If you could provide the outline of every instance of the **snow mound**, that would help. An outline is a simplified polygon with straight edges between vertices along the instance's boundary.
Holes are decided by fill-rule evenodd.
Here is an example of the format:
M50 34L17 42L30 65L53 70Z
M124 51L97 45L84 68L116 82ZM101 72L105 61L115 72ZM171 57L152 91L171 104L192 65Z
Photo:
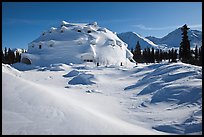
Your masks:
M73 77L78 75L79 73L79 71L75 70L70 71L68 74L63 75L63 77Z
M182 86L176 85L178 86L165 86L160 90L157 91L152 97L152 99L150 103L166 102L170 102L172 101L177 103L178 105L183 103L188 104L199 103L200 105L202 98L202 92L200 87L196 88L197 87L186 86Z
M154 122L152 128L161 131L174 134L202 134L202 115L200 112L202 105L202 67L187 64L178 62L179 63L169 63L155 64L137 68L134 68L131 74L131 78L135 78L140 77L135 84L128 86L124 88L125 93L131 95L130 99L132 106L130 107L142 121L149 123ZM147 119L143 119L144 117L148 117Z
M62 64L51 64L49 68L50 71L64 71L65 70Z
M39 37L28 44L28 49L27 53L22 54L21 62L28 64L38 65L43 66L49 66L50 64L61 63L70 64L68 63L80 64L86 62L91 62L97 64L97 63L101 65L112 64L120 66L121 62L125 64L129 63L133 56L131 52L127 49L127 45L116 35L111 31L105 28L100 27L96 22L84 24L69 23L65 21L62 21L61 26L56 28L51 27L49 31L43 32L43 34Z
M194 113L186 120L182 123L179 124L175 124L171 125L173 124L159 125L152 128L154 129L165 132L172 133L187 134L196 135L200 134L200 133L202 130L202 113L200 109L199 111L192 112Z
M2 72L6 73L17 76L21 74L22 73L18 70L7 64L3 64L2 62Z
M37 71L49 71L47 70L52 71L65 71L65 70L70 68L71 67L65 64L59 63L55 63L57 64L50 64L50 66L48 67L37 66L34 68L37 68Z
M154 70L146 75L146 76L141 79L134 85L126 87L125 90L129 90L137 88L143 86L144 88L136 95L143 95L152 94L152 97L150 103L167 102L173 101L174 102L178 104L186 103L191 104L196 103L200 103L202 98L202 88L201 86L195 87L196 83L197 82L201 80L202 80L202 75L201 71L198 66L193 67L183 64L178 64L170 64L156 65L152 65L152 66L148 68ZM189 82L188 86L184 83Z
M94 75L92 74L79 74L79 75L75 77L68 82L68 84L75 85L79 85L80 84L85 85L89 85L94 84L96 83L91 81L93 78L94 80Z

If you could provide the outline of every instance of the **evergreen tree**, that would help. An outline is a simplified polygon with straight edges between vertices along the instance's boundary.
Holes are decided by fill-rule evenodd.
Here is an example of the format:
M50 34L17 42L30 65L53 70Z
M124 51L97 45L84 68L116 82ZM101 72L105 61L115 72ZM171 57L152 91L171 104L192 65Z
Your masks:
M171 55L171 50L169 48L168 53L168 57L169 63L170 61L172 57L171 58L172 53Z
M194 54L195 52L195 54L194 58L196 62L198 59L198 49L196 44L195 50Z
M5 57L4 63L7 64L8 64L9 60L8 62L8 55L7 48L5 46L4 53L4 59Z
M146 64L147 62L147 52L146 47L143 51L143 55L142 53L143 57L143 60Z
M202 66L202 45L199 49L199 53L197 54L199 54L198 59L198 65L201 66Z
M153 63L155 63L155 57L154 48L152 47L150 58L150 62Z
M135 48L133 59L137 62L140 63L142 62L141 47L139 43L139 41L138 40Z
M2 63L5 63L5 57L2 49Z
M21 57L19 52L17 51L16 50L15 63L18 62L20 62Z
M159 62L162 62L163 59L165 59L165 55L161 49L159 51Z
M182 32L182 40L180 44L179 53L179 57L181 61L185 63L189 63L190 61L191 56L190 49L190 42L188 38L188 31L189 29L186 24L181 28Z
M155 53L155 59L158 64L160 61L160 50L158 48Z
M171 56L171 62L178 62L176 61L177 57L177 50L174 50L172 47Z
M149 46L147 49L146 56L147 63L150 63L150 58L151 54Z
M15 59L15 55L13 51L9 48L8 53L8 62L9 64L13 64Z

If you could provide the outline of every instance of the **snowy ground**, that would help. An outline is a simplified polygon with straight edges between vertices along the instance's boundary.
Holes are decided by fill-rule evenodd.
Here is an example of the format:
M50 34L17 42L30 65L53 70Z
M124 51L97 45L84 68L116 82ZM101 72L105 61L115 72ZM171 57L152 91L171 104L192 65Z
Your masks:
M74 65L54 64L49 67L39 67L31 66L19 63L12 66L2 64L2 82L3 86L2 93L2 134L202 134L202 67L193 66L181 63L148 64L140 64L134 67L98 67L88 64Z

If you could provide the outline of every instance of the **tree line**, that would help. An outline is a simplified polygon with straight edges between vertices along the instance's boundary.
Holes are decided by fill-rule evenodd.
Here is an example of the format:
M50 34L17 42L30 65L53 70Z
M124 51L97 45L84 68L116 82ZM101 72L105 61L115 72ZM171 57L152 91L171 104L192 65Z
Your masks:
M16 50L15 52L13 51L9 48L7 50L6 46L3 52L3 48L2 51L2 63L7 64L13 64L21 61L21 53L20 52Z
M160 49L156 49L156 51L153 47L151 48L148 47L143 50L141 50L141 47L139 41L137 41L135 48L134 50L132 47L131 51L133 55L133 59L137 62L135 63L158 63L167 60L170 62L176 62L179 60L184 63L186 63L194 65L202 66L202 45L199 49L196 44L196 46L194 50L192 49L190 49L190 42L188 38L187 32L189 28L188 28L186 24L181 28L182 32L182 40L180 44L179 51L177 50L179 49L172 48L167 51Z

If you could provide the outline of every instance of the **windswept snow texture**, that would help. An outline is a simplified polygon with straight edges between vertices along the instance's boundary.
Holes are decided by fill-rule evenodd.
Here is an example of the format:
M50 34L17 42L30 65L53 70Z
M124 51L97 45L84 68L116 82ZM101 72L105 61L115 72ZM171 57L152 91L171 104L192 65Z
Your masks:
M144 135L153 134L202 134L202 67L199 67L182 63L142 64L135 66L98 66L85 63L81 64L72 64L68 65L60 63L44 67L34 66L26 68L24 63L16 63L11 66L2 64L2 135L69 135L71 134L76 135L97 134L101 135L108 134L117 134L121 135L130 134Z
M28 52L22 54L22 63L30 63L34 65L47 66L51 64L58 63L65 63L67 64L72 63L76 64L85 62L89 62L98 63L101 65L116 65L125 64L129 63L133 56L131 52L127 48L127 44L118 38L116 34L109 30L105 28L99 26L96 22L87 24L83 24L77 23L79 24L69 23L62 20L62 24L57 28L51 27L51 29L42 33L42 35L30 43L28 45Z
M68 82L68 84L75 85L80 84L85 85L96 84L90 80L94 78L94 75L90 74L79 74L79 75L75 77Z

